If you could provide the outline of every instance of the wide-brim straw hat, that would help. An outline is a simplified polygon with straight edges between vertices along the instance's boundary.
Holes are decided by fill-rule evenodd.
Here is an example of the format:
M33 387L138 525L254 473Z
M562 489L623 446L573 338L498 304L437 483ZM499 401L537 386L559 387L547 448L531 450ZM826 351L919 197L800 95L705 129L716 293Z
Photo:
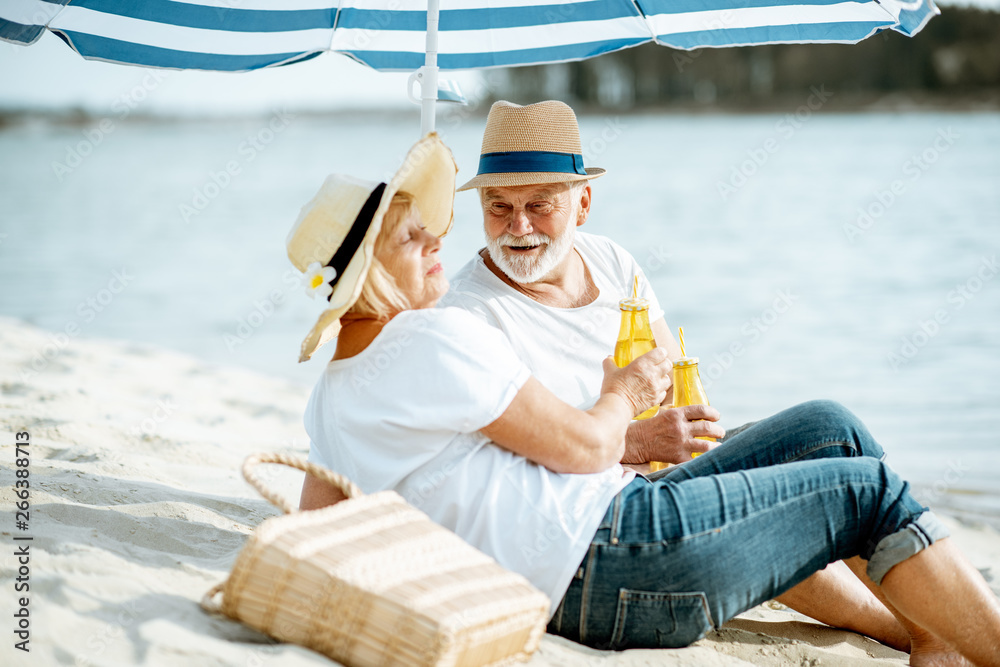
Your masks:
M385 214L395 193L405 191L414 197L423 222L428 231L440 237L451 229L457 168L451 152L436 133L430 133L411 148L398 171L387 183L359 179L351 176L335 174L328 177L315 197L303 207L286 241L288 257L310 282L307 288L322 293L329 287L328 305L301 345L299 362L307 361L317 349L337 336L340 330L340 317L357 301L371 265L375 244Z
M507 187L536 184L570 182L596 178L607 172L603 168L584 167L581 139L576 115L567 104L557 101L546 101L524 106L505 101L498 101L492 105L486 124L477 175L458 189L458 191L484 187Z

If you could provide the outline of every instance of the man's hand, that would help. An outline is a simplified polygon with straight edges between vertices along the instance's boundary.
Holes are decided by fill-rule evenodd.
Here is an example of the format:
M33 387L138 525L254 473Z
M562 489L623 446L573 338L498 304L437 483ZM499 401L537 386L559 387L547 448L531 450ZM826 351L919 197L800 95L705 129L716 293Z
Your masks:
M720 414L714 407L703 405L694 405L678 408L663 408L652 418L633 422L629 427L626 436L626 450L622 462L632 464L653 461L680 463L690 460L693 453L705 452L718 445L712 441L696 439L699 435L720 438L725 437L725 430L715 422L719 420Z

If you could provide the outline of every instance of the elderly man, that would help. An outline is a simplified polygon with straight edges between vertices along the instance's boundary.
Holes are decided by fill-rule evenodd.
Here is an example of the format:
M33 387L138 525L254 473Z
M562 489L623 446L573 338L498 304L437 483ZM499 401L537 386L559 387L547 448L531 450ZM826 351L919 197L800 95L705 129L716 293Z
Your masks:
M637 275L642 296L650 301L650 318L655 339L675 359L681 356L658 303L634 258L608 239L575 230L587 221L593 196L590 180L605 174L604 169L584 167L576 116L566 104L553 101L524 106L501 101L494 104L488 117L477 175L458 190L477 189L481 199L487 247L459 271L441 305L462 307L503 331L536 378L562 399L580 408L590 407L599 395L602 377L601 361L613 351L620 323L618 301L630 293ZM724 437L717 410L708 406L664 407L651 419L633 422L627 434L624 463L643 464L651 460L684 463L655 474L657 478L680 479L830 456L882 456L881 451L861 451L849 429L865 428L848 411L829 402L812 402L796 407L733 433L718 447L697 436ZM784 594L779 600L827 624L859 631L901 650L926 643L920 629L894 618L876 586L860 574L861 581L849 574L843 563L835 563ZM692 460L692 453L711 451ZM848 565L858 573L856 562Z
M619 326L618 300L631 293L636 275L642 295L650 301L650 319L655 340L676 360L681 351L672 337L656 299L638 265L628 253L608 239L575 231L589 216L592 195L589 180L605 174L602 168L583 168L575 113L561 102L546 102L523 107L498 101L491 111L484 140L479 174L458 190L478 188L482 202L487 248L459 272L444 303L468 309L503 331L538 378L560 398L578 407L589 407L597 397L602 377L601 360L613 351ZM723 437L725 433L716 422L720 414L712 407L699 405L662 410L651 419L634 422L630 429L625 464L642 464L651 460L679 463L709 448L710 442L697 436ZM525 168L526 159L541 161ZM571 156L563 165L558 162L563 155Z

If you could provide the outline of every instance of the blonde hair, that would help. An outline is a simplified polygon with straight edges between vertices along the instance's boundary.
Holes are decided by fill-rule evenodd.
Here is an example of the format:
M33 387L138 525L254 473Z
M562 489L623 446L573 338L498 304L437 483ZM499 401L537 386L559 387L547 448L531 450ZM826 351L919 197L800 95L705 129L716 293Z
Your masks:
M383 219L381 228L376 238L373 257L359 297L345 315L386 319L398 313L412 308L412 304L407 296L403 293L395 279L378 258L378 254L403 221L418 210L415 197L405 191L398 191L393 197Z

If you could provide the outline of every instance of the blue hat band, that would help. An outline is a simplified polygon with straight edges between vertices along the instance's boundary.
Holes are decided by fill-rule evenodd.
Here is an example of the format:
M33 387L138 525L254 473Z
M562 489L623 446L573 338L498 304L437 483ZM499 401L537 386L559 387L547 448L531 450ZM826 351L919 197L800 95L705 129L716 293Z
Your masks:
M482 154L480 160L478 174L541 172L576 174L587 176L582 155L564 153L540 151L518 151L516 152L498 152Z

